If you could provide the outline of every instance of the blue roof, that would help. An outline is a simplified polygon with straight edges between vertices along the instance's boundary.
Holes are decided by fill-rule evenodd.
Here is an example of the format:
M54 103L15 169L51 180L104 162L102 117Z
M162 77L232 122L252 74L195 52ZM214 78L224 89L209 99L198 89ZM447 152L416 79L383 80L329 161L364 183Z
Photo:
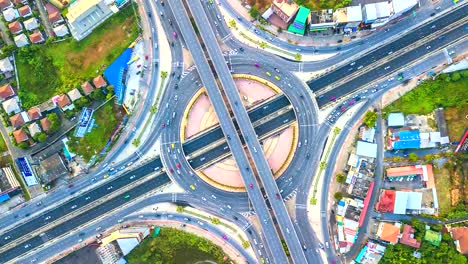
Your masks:
M5 193L5 194L0 195L0 203L4 203L2 202L9 200L10 198L8 194L9 193Z
M125 82L126 72L128 68L127 63L130 61L132 53L132 48L128 48L104 71L104 75L110 84L114 86L114 91L116 95L118 100L117 99L118 104L122 104L125 91Z
M399 131L398 133L400 140L400 141L409 140L418 140L419 142L420 136L419 130L405 130L403 131Z

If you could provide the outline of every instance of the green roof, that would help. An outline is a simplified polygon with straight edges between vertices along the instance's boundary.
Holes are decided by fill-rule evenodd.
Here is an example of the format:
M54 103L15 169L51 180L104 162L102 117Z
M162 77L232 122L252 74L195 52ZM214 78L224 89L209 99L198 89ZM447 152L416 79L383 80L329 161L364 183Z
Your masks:
M301 6L300 6L295 19L295 22L299 22L300 23L305 24L309 15L310 11L311 10L305 7Z
M441 241L441 234L438 232L437 232L430 230L426 230L425 237L424 235L424 240L428 241L429 242L433 245L435 246L439 246Z
M294 27L294 25L292 24L288 27L288 31L292 32L293 33L304 35L305 31L305 26L301 29Z

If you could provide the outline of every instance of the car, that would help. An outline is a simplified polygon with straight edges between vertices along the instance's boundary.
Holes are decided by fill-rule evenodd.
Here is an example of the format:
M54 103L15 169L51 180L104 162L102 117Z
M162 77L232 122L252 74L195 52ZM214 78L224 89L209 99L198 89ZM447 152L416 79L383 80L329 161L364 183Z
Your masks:
M355 64L355 62L353 62L349 65L352 66L356 65Z
M177 33L175 32L173 32L173 36L175 40L177 37Z
M250 190L251 189L253 189L253 184L251 182L249 185Z
M130 195L128 194L124 196L124 199L129 199L130 197Z
M335 98L337 97L333 96L329 98L330 101L334 101L337 99Z
M281 197L279 193L276 193L276 197L277 199L281 199Z
M118 223L122 223L123 221L123 219L119 219L118 222Z
M194 185L192 183L189 187L191 188L189 189L195 190L196 189Z
M174 171L171 167L169 170L172 174Z
M113 186L109 186L108 188L107 186L107 190L109 190L113 189Z
M109 176L109 174L106 174L102 177L105 179L107 179Z
M133 165L133 161L132 161L128 163L127 166L127 167Z
M94 230L99 231L103 228L99 226Z
M275 67L274 70L278 73L280 73L279 69Z
M328 240L325 244L327 249L329 248L329 245Z
M179 163L177 163L176 166L177 168L181 168L181 164Z
M302 245L303 250L306 251L307 249L306 245L304 245L306 244Z
M90 200L91 198L92 197L89 196L85 197L85 200Z
M267 76L271 76L271 73L267 71L266 74Z
M3 239L6 240L7 240L11 238L11 236L7 236Z
M74 205L70 208L72 209L76 209L77 207L77 205Z
M430 16L432 16L430 17L435 16L436 13L431 13Z
M427 50L431 49L431 46L430 45L426 47Z
M164 127L165 129L166 125L163 121L162 126L163 129Z
M307 153L306 155L306 159L309 159L310 157L310 153Z
M404 77L403 73L399 73L398 76L398 78L397 79L401 81L402 79L403 81Z
M137 216L140 218L141 218L145 217L142 215Z
M255 65L255 67L259 68L260 66L260 64L258 63L253 64Z
M51 216L47 216L46 218L45 216L45 220L50 220L51 218Z
M355 102L356 101L352 100L347 104L350 106L355 104Z
M32 245L28 244L27 244L23 247L26 248L28 248Z
M38 202L37 201L36 206L41 206L42 204L42 202Z
M204 197L201 198L203 199L201 200L206 201L206 198Z
M390 69L391 66L387 66L383 69L386 70Z
M276 74L274 78L279 81L280 80L282 79L278 76Z
M74 184L69 184L68 188L69 187L70 188L74 187Z
M181 171L179 170L177 170L177 174L181 175Z
M359 70L363 68L363 65L361 65L356 69Z
M133 180L136 176L137 175L132 175L131 177L130 175L130 180Z
M228 240L228 237L227 236L223 234L222 237L224 240Z
M118 171L121 171L125 169L125 165L124 165L120 167L119 166Z
M244 48L243 47L239 47L239 50L242 52L244 52Z

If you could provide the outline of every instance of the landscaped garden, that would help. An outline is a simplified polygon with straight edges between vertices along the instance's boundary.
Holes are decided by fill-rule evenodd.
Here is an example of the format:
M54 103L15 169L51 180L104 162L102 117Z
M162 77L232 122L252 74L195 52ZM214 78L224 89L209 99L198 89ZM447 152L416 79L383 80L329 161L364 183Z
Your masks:
M151 264L162 263L166 264L177 263L206 263L210 263L214 262L219 264L226 263L231 263L230 259L226 256L220 247L212 243L208 240L186 232L172 228L161 228L158 237L147 237L145 240L126 256L127 261L132 264Z
M49 41L43 45L33 45L20 49L16 54L20 88L18 92L23 106L27 108L43 102L57 94L66 92L80 85L84 82L102 73L106 67L112 63L138 36L138 26L134 11L135 3L124 8L109 18L84 39L79 42L71 38L53 43Z

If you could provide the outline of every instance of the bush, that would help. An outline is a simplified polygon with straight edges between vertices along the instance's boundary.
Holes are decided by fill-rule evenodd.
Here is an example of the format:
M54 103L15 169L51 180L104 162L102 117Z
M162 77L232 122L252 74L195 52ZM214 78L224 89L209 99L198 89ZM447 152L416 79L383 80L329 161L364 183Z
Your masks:
M366 113L363 121L366 125L366 126L370 128L375 127L377 119L378 119L377 113L376 113L372 111L367 111Z
M415 162L413 161L417 161L419 157L418 156L418 155L414 153L410 153L408 158L409 160Z
M30 146L29 145L27 142L20 142L17 146L22 149L27 150L25 149L29 149Z
M57 114L55 113L51 113L46 116L49 120L51 123L49 130L49 133L53 133L58 131L59 130L61 125L61 121Z
M43 132L39 133L38 133L34 136L34 140L38 142L43 142L47 139L47 135Z
M346 179L346 175L342 174L344 173L340 173L336 175L336 181L341 184L345 183Z
M341 192L337 192L334 194L334 198L339 201L340 200L343 198L343 194Z

